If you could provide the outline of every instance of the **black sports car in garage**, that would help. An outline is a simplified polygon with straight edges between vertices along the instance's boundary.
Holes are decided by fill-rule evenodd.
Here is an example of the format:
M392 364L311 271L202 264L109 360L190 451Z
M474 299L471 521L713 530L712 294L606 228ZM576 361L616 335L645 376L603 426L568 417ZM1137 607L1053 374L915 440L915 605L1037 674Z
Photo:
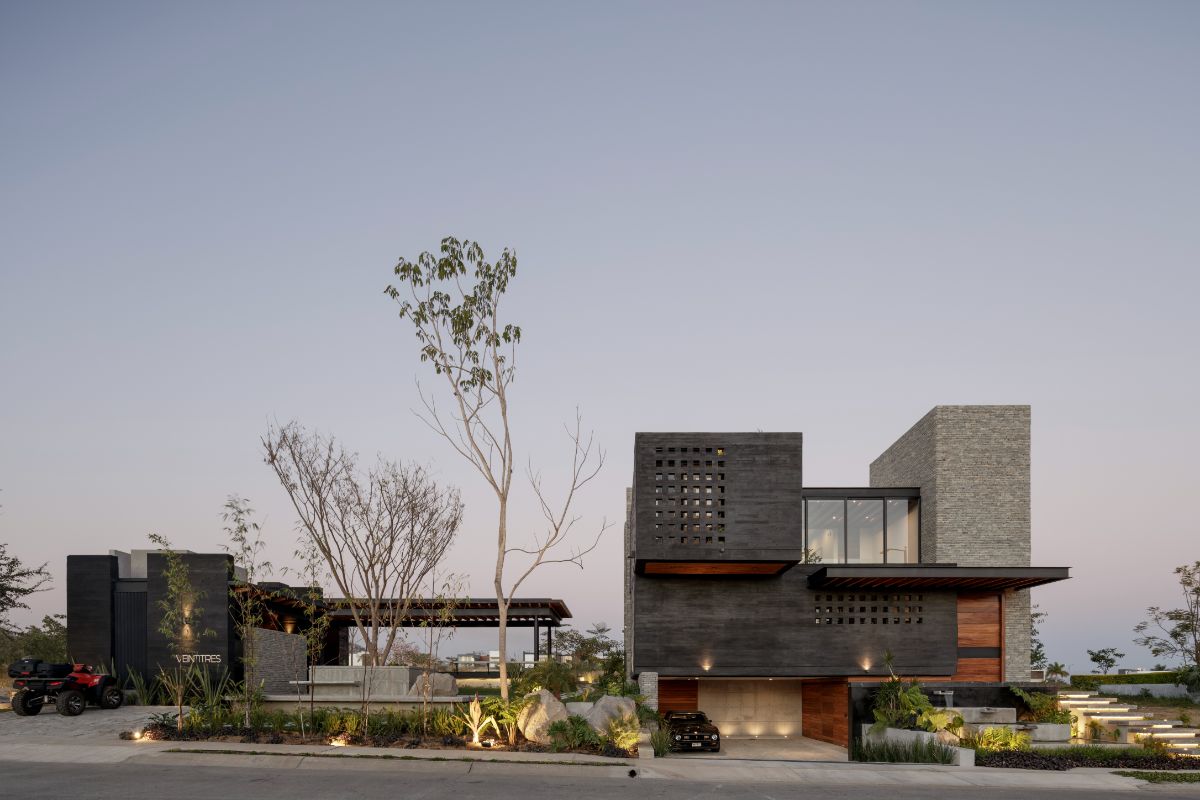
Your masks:
M718 728L712 724L703 712L695 711L672 711L665 714L666 723L672 739L671 746L673 751L682 752L699 751L720 752L720 734Z

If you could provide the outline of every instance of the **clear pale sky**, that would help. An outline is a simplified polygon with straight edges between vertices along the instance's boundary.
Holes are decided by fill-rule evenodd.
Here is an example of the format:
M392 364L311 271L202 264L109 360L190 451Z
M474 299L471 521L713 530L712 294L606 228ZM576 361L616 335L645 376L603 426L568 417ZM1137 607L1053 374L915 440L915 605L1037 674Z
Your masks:
M363 454L424 461L464 490L468 524L447 566L470 575L475 596L491 595L492 500L480 480L412 416L419 365L412 338L382 293L398 255L414 256L448 233L518 250L521 268L508 307L525 332L514 399L517 446L552 478L569 457L559 426L578 404L608 451L608 465L579 503L585 526L616 523L583 573L565 567L537 574L522 593L566 598L578 622L621 625L620 530L635 430L803 430L808 485L866 485L868 463L936 403L1032 404L1034 563L1073 566L1074 580L1035 591L1050 657L1086 670L1085 648L1123 647L1128 667L1155 661L1130 640L1145 605L1178 603L1170 570L1200 557L1197 503L1200 204L1200 5L1193 2L799 3L21 3L0 3L0 539L27 562L48 561L56 583L19 622L64 608L65 555L144 547L152 530L193 551L217 548L225 495L247 494L261 513L277 566L291 562L294 519L257 446L268 420L295 418L338 436ZM524 488L512 524L522 532L536 522ZM466 633L446 646L449 653L490 642Z

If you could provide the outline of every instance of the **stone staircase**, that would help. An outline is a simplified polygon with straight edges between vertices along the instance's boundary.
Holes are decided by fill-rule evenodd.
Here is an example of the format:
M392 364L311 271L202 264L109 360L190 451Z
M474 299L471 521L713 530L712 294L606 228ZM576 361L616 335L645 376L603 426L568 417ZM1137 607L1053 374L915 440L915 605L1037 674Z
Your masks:
M1162 743L1168 752L1196 755L1200 755L1200 729L1184 726L1180 720L1160 720L1137 710L1137 706L1112 697L1102 697L1093 691L1068 690L1059 693L1059 705L1072 711L1078 718L1077 730L1081 733L1087 729L1088 723L1094 721L1110 732L1116 732L1118 742L1133 744Z

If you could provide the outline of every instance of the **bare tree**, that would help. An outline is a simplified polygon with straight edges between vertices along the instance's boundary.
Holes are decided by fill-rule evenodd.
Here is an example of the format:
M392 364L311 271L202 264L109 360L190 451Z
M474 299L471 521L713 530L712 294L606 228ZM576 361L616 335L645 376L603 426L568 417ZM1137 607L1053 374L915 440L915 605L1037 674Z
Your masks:
M1138 645L1148 648L1155 657L1165 656L1179 661L1184 668L1200 669L1200 560L1190 565L1182 565L1173 570L1177 577L1183 600L1183 608L1167 609L1156 606L1147 608L1149 620L1139 623L1134 630L1140 635L1134 640Z
M464 510L457 489L439 486L426 469L417 465L402 465L381 459L364 472L358 470L357 457L331 438L307 431L294 421L280 427L272 426L262 440L266 463L272 467L291 500L301 526L323 559L365 646L363 685L363 711L368 709L371 674L367 668L383 665L409 612L413 595L447 552L459 528Z
M569 515L576 493L597 474L604 461L603 451L594 451L591 434L583 440L579 413L571 437L574 445L571 483L560 506L548 502L539 475L529 468L529 478L548 527L528 548L509 545L508 516L515 461L510 419L509 388L515 376L516 347L521 337L521 327L501 319L500 304L517 268L516 254L506 248L495 263L488 263L479 244L447 237L441 241L440 257L423 251L414 262L401 258L393 271L404 291L389 284L384 292L400 305L400 317L413 323L422 361L431 363L435 373L443 380L451 401L449 413L440 412L432 397L420 392L425 413L418 415L481 474L497 498L497 549L493 584L499 608L500 686L503 700L508 701L507 660L507 618L510 601L521 584L540 565L570 562L582 568L582 557L594 549L607 526L604 522L590 546L572 547L568 535L578 519ZM531 561L512 584L506 583L505 570L508 557L517 552L531 557Z

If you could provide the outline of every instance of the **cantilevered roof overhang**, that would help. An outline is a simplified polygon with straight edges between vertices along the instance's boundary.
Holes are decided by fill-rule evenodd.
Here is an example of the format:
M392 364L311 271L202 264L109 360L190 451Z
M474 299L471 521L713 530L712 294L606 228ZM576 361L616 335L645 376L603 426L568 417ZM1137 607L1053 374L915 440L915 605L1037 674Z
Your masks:
M398 627L418 627L424 624L462 628L474 627L495 628L499 626L499 603L494 599L470 599L456 602L448 609L444 600L413 597L409 602L407 612ZM510 627L560 627L565 619L571 619L571 613L563 600L550 598L514 598L509 604L506 624ZM354 625L351 601L344 598L326 598L323 603L332 626ZM383 599L380 604L386 607L401 604L397 599ZM370 601L359 601L360 607L366 607Z
M821 567L808 577L808 585L813 589L856 590L916 589L929 590L993 590L1026 589L1070 578L1068 567L966 567L953 564L912 564L908 565L832 565Z

